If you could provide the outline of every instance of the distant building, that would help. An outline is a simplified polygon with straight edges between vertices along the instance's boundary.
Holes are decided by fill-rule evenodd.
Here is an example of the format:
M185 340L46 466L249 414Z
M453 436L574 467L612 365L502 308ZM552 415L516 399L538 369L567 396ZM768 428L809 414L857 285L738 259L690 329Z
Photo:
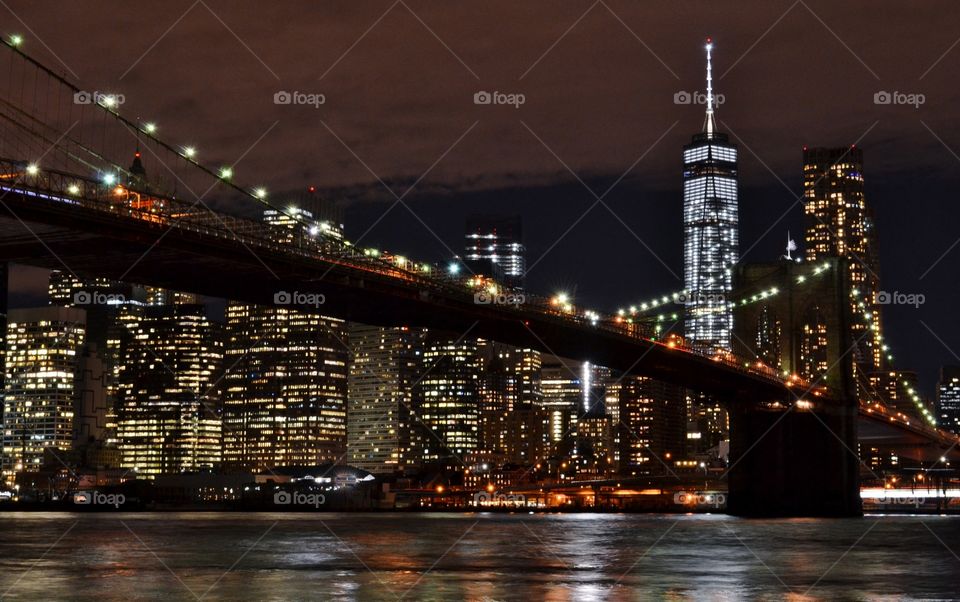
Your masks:
M509 367L508 346L480 339L477 343L480 375L478 381L479 419L479 437L478 450L490 464L500 465L506 462L509 444L508 437L508 419L511 407L516 402L512 393L512 378Z
M550 356L543 356L541 374L541 385L543 393L543 405L547 412L549 453L553 457L565 457L573 448L577 430L577 422L582 410L583 395L582 382L582 363Z
M514 399L512 403L512 410L507 424L508 440L508 462L521 465L528 466L540 463L549 453L549 411L545 408L542 386L542 365L543 357L540 352L532 349L512 348L511 353L510 371L513 378Z
M424 334L422 330L403 327L382 327L352 323L349 327L349 338L352 354L349 372L347 428L348 464L375 474L403 472L418 465L420 459L413 456L412 437L417 419L414 413L413 388L420 371L420 359Z
M479 447L479 391L480 365L476 341L460 340L436 333L430 333L425 342L422 356L419 380L415 388L415 410L419 419L415 424L414 444L418 455L425 462L437 462L447 466L460 466L467 460L466 456L477 452Z
M223 379L223 460L228 469L262 471L281 466L313 465L341 460L346 452L347 436L348 335L346 321L280 306L265 306L228 302L226 310L225 375Z
M121 454L121 465L143 478L151 478L160 474L186 472L213 468L221 462L221 421L218 385L223 357L222 329L207 317L203 306L183 304L145 308L128 316L124 326L131 336L121 358L117 384L118 392L118 442Z
M269 208L264 211L264 222L278 227L278 240L289 242L300 236L307 236L317 240L327 240L334 243L344 240L344 228L342 211L334 202L321 198L314 187L303 190L271 195L272 198L279 199L279 209Z
M78 365L85 338L86 314L80 309L53 307L10 310L7 315L6 344L6 378L4 390L2 473L6 483L11 486L18 472L35 472L41 469L45 448L70 449L74 441L74 417L77 392Z
M870 393L877 396L888 405L907 415L930 420L934 420L936 414L920 397L919 377L915 371L886 370L869 373Z
M850 343L855 345L855 361L863 374L884 369L884 353L881 319L881 300L879 254L876 227L872 212L865 200L862 149L852 146L833 148L804 148L803 155L804 199L806 258L808 262L818 262L832 257L848 259L845 265L850 281L849 302L853 318L850 323L851 337Z
M942 366L940 380L938 385L937 406L938 424L942 427L960 435L960 366Z
M474 215L467 218L466 225L464 262L471 271L498 279L508 286L522 288L524 275L526 270L525 249L522 240L522 229L520 216L502 216Z
M613 473L615 469L614 452L613 427L609 416L595 415L587 415L580 418L577 424L577 443L571 461L576 469L578 478L602 477Z
M685 401L683 387L645 377L625 376L617 383L619 410L619 435L621 473L628 475L661 474L669 472L666 467L671 464L670 458L679 458L685 449Z
M81 279L66 271L55 270L50 273L48 284L48 292L51 305L63 307L76 307L84 310L87 316L86 343L95 347L98 355L103 361L106 374L106 383L111 401L114 391L113 382L118 360L116 345L111 343L111 338L115 336L118 323L122 320L120 316L131 306L142 306L146 304L159 304L156 299L157 293L150 293L162 289L150 289L110 280L105 278Z

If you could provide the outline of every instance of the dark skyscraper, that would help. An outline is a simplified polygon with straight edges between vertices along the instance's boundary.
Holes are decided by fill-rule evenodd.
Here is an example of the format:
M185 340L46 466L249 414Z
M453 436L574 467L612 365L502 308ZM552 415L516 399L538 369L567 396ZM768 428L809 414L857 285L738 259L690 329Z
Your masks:
M619 381L617 389L619 405L619 436L621 472L627 475L650 474L662 474L670 471L670 457L679 457L685 448L685 421L684 392L682 387L648 378L635 376L626 376Z
M465 262L470 269L476 273L491 276L509 286L522 287L526 269L525 258L525 249L522 243L522 229L520 216L498 216L474 215L467 218L465 237Z
M727 135L716 131L711 58L712 42L707 38L707 76L706 113L703 131L695 136L690 144L683 148L684 287L686 292L685 333L688 340L706 347L729 349L733 317L725 302L732 289L732 269L739 257L737 166L737 148L730 143Z
M937 413L940 426L960 435L960 366L942 366L938 389L937 404Z

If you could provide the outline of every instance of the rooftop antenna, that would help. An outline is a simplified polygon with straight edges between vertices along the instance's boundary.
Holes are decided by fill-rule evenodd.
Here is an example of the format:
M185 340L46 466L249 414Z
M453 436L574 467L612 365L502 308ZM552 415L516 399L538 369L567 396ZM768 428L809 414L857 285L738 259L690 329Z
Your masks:
M712 53L713 43L711 37L707 37L705 46L706 54L706 114L704 127L704 131L708 137L712 137L716 128L714 116L714 101L712 83Z

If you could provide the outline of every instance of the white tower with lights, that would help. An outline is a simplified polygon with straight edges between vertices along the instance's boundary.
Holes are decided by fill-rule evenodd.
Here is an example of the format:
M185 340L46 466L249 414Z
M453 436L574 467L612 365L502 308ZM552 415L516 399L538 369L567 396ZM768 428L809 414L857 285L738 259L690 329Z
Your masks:
M683 158L684 281L686 293L685 304L685 335L688 341L701 347L731 349L732 312L728 305L732 289L732 268L739 258L737 167L737 150L725 134L717 132L712 77L712 39L706 38L706 113L702 132L694 136L691 143L684 147Z

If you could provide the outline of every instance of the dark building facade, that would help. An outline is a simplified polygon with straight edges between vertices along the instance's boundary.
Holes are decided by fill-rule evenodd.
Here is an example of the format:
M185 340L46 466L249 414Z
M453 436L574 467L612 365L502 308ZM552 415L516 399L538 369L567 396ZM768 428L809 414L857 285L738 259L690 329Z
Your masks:
M620 472L625 475L666 474L672 458L679 458L685 449L686 430L685 425L685 395L682 387L645 377L626 376L617 383L619 402L619 420Z
M949 430L960 435L960 366L942 366L938 387L937 406L938 425Z

